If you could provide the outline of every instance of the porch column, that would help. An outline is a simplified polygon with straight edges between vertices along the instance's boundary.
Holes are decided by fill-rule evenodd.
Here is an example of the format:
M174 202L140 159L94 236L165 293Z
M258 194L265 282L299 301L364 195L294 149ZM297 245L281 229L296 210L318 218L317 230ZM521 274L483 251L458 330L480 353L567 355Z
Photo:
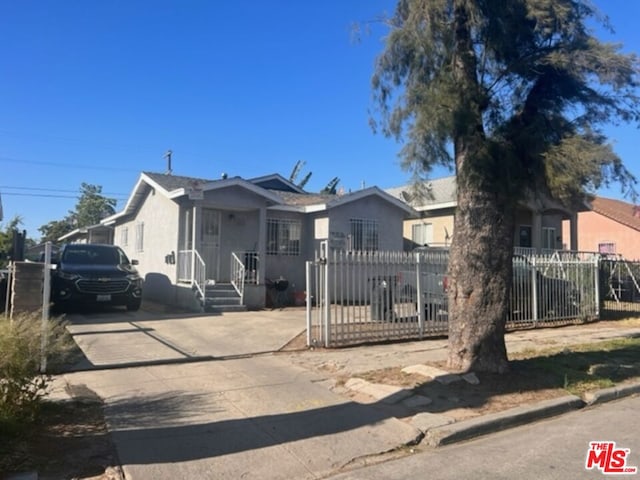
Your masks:
M261 285L265 283L266 252L266 241L267 219L266 207L261 207L259 210L258 233L258 240L257 249L259 262L258 266L259 266L257 274L257 283Z
M200 201L195 201L192 211L193 211L192 220L192 243L191 248L198 251L200 254L201 240L201 235L202 213L202 206Z
M532 246L535 250L536 253L540 253L542 246L542 214L538 211L532 211Z
M570 251L578 251L578 216L577 212L572 214L569 220L570 224Z

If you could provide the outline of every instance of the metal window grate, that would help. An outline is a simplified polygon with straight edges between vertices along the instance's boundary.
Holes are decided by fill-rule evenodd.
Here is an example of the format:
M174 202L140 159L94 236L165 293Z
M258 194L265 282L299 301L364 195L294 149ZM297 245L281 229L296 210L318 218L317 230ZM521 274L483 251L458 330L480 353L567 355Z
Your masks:
M288 255L292 256L300 254L301 224L300 220L287 219L269 218L267 221L267 254L272 255Z
M350 219L351 243L351 251L377 251L379 247L379 225L377 220L365 219Z

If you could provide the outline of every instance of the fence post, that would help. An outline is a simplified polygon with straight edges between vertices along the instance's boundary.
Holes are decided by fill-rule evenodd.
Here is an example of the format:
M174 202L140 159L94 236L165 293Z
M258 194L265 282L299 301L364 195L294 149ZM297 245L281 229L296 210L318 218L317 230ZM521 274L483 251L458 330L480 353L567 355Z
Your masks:
M329 313L330 305L330 293L329 270L329 259L328 242L325 240L320 243L320 268L324 271L323 286L323 296L322 303L323 305L322 316L323 314L325 347L328 348L330 345L330 311Z
M538 325L537 324L538 318L538 288L537 281L538 273L536 263L536 255L531 255L532 273L532 318L534 326Z
M49 240L45 245L45 255L43 269L43 283L42 306L41 335L41 355L40 372L42 373L46 372L47 362L47 357L46 353L48 342L49 305L50 301L51 277L50 270L51 258L52 244Z
M310 293L311 283L311 262L307 261L305 264L305 279L306 283L305 294L306 314L307 336L307 346L311 346L312 315L311 310L311 297Z
M600 321L600 268L601 258L598 254L593 256L594 262L594 279L595 289L594 287L595 295L595 312L596 316Z
M425 328L425 320L424 303L422 300L422 288L421 261L422 257L419 251L415 253L416 271L416 297L417 310L419 329L419 335L421 340L424 336Z

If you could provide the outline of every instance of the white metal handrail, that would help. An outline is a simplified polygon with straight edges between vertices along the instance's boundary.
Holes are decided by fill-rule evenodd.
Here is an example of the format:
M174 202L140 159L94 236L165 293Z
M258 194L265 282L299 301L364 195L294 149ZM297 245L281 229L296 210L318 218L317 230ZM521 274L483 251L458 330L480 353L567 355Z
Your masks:
M245 266L243 262L239 259L235 252L232 252L231 261L231 283L240 297L240 303L242 304L244 300L245 272Z
M193 251L194 257L193 256L194 273L192 281L194 285L204 300L205 297L206 273L206 265L204 261L198 251L194 249Z
M197 289L202 299L206 295L204 290L206 282L206 265L199 253L195 250L182 250L178 251L178 281L183 281L188 282Z

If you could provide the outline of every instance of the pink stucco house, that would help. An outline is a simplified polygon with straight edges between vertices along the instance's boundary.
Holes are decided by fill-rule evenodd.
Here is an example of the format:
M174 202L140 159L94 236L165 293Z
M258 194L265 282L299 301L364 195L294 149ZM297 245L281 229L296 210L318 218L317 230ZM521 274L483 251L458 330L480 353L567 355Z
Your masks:
M577 246L579 251L589 251L622 255L626 259L640 259L640 206L618 200L601 197L594 197L591 203L591 210L578 213L577 225ZM569 230L568 222L563 222L563 233Z

